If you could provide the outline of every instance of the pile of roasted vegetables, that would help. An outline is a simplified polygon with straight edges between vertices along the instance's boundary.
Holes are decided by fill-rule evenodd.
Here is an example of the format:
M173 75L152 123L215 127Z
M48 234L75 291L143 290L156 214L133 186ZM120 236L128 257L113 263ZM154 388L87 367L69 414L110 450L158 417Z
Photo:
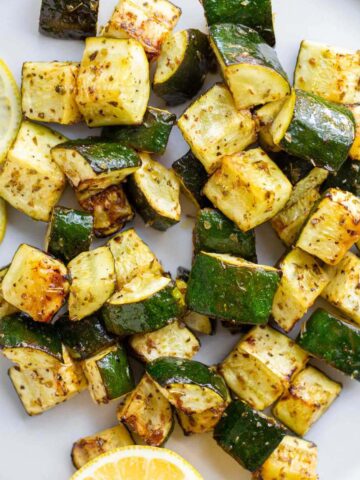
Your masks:
M22 123L0 171L0 197L35 220L49 222L44 252L23 243L8 266L1 270L0 345L3 355L15 363L8 373L26 411L31 415L40 414L87 388L98 405L119 399L118 426L76 442L71 455L77 468L104 451L134 442L163 446L172 431L175 413L185 435L214 431L215 441L258 479L316 479L317 447L302 437L332 404L343 387L308 362L314 356L356 380L360 380L360 258L350 250L360 239L360 54L306 41L300 46L293 89L276 55L271 0L206 0L202 2L208 25L208 34L195 29L173 32L182 11L167 0L120 0L110 20L96 37L98 0L42 0L40 31L56 38L86 39L82 62L25 62L22 73ZM174 281L159 261L133 228L118 233L137 211L148 226L164 231L181 220L180 190L187 194L198 209L193 235L194 255L191 272L181 267ZM213 335L217 321L240 336L239 343L219 365L209 367L192 359L201 346L196 334ZM276 267L257 264L255 228L269 221L287 249ZM172 112L148 106L150 88L169 105L178 105L197 96L208 72L214 72L219 66L224 80L195 99L178 120ZM169 169L149 155L164 154L175 120L191 150ZM103 127L101 136L70 140L36 121L69 125L84 121L90 127ZM320 296L339 311L319 309L304 323L295 342L288 335ZM82 211L57 205L67 182L73 187ZM127 354L142 360L146 370L139 383L135 384ZM90 250L93 235L110 238L105 245ZM278 422L260 412L270 406ZM150 62L156 62L155 76L150 84Z

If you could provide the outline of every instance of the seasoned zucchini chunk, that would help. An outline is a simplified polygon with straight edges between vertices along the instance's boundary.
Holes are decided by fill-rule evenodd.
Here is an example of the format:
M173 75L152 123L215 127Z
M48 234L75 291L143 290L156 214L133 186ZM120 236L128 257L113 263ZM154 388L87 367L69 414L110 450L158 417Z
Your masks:
M325 168L331 172L337 172L346 160L355 139L355 121L352 112L343 106L329 102L316 95L299 90L293 90L272 125L270 131L275 144L279 146L288 153L297 157L307 160L317 167Z
M77 79L79 68L79 64L72 62L25 62L22 71L22 110L25 117L31 120L56 123L67 125L78 123L81 119L81 115L76 102L77 84Z
M241 465L246 469L253 472L257 470L276 449L285 436L285 430L271 418L251 409L246 403L236 400L231 403L225 411L220 421L215 428L214 434L214 438L220 447L228 453Z
M240 111L236 110L234 102L230 92L223 84L217 84L196 100L185 112L178 121L178 125L186 141L196 157L204 166L208 173L212 173L220 166L222 157L236 153L246 148L256 140L256 127L250 111L246 110Z
M135 434L145 443L152 446L160 446L164 444L172 432L173 426L173 414L171 406L167 399L163 395L150 377L146 373L131 394L126 397L124 404L120 406L117 415L119 420L125 423L129 430Z
M360 103L360 92L358 87L358 83L360 78L360 57L359 52L353 52L335 47L305 40L301 44L295 72L295 87L320 96L332 102L344 104L355 104Z
M289 180L294 186L310 174L314 167L311 163L306 160L290 155L284 151L280 151L271 156L274 161ZM325 171L326 175L329 175L329 172Z
M54 160L78 192L86 190L93 193L97 193L112 185L117 185L129 175L133 173L140 168L142 163L140 158L134 150L121 144L90 137L86 139L71 140L67 142L63 143L52 149L52 156Z
M71 281L69 300L69 314L70 320L80 320L99 310L113 293L115 289L115 270L113 257L109 248L105 246L87 252L83 252L72 260L68 265Z
M220 366L220 371L229 387L239 397L258 410L262 410L268 407L278 399L293 377L304 368L308 358L307 354L289 338L273 329L267 326L253 328L240 342Z
M161 154L165 152L172 129L176 121L176 115L166 110L163 110L149 106L146 111L142 124L133 126L121 126L105 127L102 131L102 137L115 141L128 146L142 152Z
M191 359L196 354L200 348L200 344L197 338L183 325L178 321L168 325L157 331L148 333L135 335L130 338L129 343L132 349L139 358L145 362L150 362L161 357L179 357L187 359Z
M2 289L2 282L7 272L9 267L8 266L3 268L0 271L0 320L5 317L13 314L14 313L18 312L18 309L9 303L3 298Z
M97 37L87 39L78 77L78 86L77 101L79 109L89 127L97 127L111 125L127 125L140 124L143 120L150 94L149 65L143 48L137 41L130 39L109 39Z
M285 206L271 221L272 226L279 237L286 246L290 246L295 243L303 226L316 202L321 198L320 189L321 186L328 176L328 171L316 167L311 170L309 174L296 183L289 199ZM294 172L291 173L297 178L298 173Z
M289 181L277 166L262 149L258 148L223 158L221 166L212 176L204 187L204 193L210 200L222 213L236 224L240 230L246 232L274 217L286 204L290 197L292 191L292 187Z
M126 38L132 37L141 43L150 58L157 57L160 53L161 48L166 39L178 22L182 10L167 0L149 0L145 2L141 0L120 0L114 11L112 16L102 32L103 37Z
M183 312L183 308L181 294L170 278L166 276L154 275L154 272L147 272L135 278L118 292L117 292L106 302L101 311L102 318L108 331L121 336L155 331L173 322L176 318L181 316Z
M305 251L319 258L329 265L335 265L339 263L348 251L360 238L360 200L349 192L344 192L338 189L328 189L313 209L300 235L296 245Z
M317 309L307 322L303 324L302 329L297 339L298 344L312 355L323 360L339 370L355 379L360 381L360 329L351 325L350 323L341 320L322 309Z
M255 232L252 230L244 232L237 228L235 224L220 212L214 209L207 208L199 211L197 217L193 233L193 237L195 253L202 251L227 254L241 257L255 263L257 262L256 245Z
M89 391L95 403L101 404L105 404L111 401L119 398L131 391L134 387L134 382L132 373L130 369L126 353L124 347L120 345L114 345L94 356L83 361L82 366L85 375L89 384Z
M39 31L43 34L54 38L75 39L84 39L87 37L96 35L97 29L97 24L99 5L99 0L67 0L63 1L55 0L42 0L39 27Z
M9 152L0 174L0 196L14 207L36 220L49 221L52 209L58 202L65 187L65 177L51 157L50 151L52 147L66 140L63 136L45 127L25 120L21 126L16 140Z
M254 264L240 258L234 257L229 255L201 252L195 258L188 285L186 298L189 309L198 313L222 320L232 320L237 323L254 324L260 324L267 323L270 314L272 302L280 279L278 270L271 267Z
M326 411L340 394L342 388L340 384L332 380L316 368L309 366L297 375L292 381L288 390L282 396L273 409L274 415L284 424L298 435L303 436L308 432L311 427Z
M325 190L329 188L337 188L344 191L347 191L353 194L357 197L360 197L360 161L348 159L343 165L336 175L329 175L322 189Z
M299 248L295 248L288 253L281 261L279 265L282 274L279 286L273 301L272 314L275 321L280 328L288 333L295 325L306 313L326 287L330 280L329 276L316 259Z
M133 445L134 443L128 431L124 425L120 424L116 426L102 431L90 436L82 438L74 443L71 453L72 462L75 468L79 469L84 465L102 454L117 448Z
M50 322L55 315L65 302L69 289L69 283L67 279L67 268L59 261L39 250L23 243L18 249L13 257L12 262L2 282L2 295L6 301L20 310L28 314L34 320L40 322Z
M221 67L222 73L229 88L234 98L235 104L239 110L253 107L282 99L291 92L287 76L280 63L274 49L270 47L256 31L244 25L238 25L227 23L210 25L210 41L215 54Z
M356 128L355 131L355 139L349 153L350 158L354 160L360 160L360 106L358 105L348 105L348 107L354 116Z
M275 144L271 132L271 127L275 119L281 110L285 102L285 98L283 99L268 103L260 108L255 112L255 118L258 123L259 133L259 143L262 148L266 151L274 152L278 152L281 150L279 146Z
M253 480L272 480L276 479L291 480L316 480L319 478L316 472L317 468L318 451L316 445L311 442L291 436L286 435L278 446L259 469L253 476Z
M160 231L164 231L180 221L181 214L180 197L180 185L174 173L158 162L151 159L148 154L142 154L141 157L143 165L129 178L127 186L127 192L130 200L143 219L146 224Z

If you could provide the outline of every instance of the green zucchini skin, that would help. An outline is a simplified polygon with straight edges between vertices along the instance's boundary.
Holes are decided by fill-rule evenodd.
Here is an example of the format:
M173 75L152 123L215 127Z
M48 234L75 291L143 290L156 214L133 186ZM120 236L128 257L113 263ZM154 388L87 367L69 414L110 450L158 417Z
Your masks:
M193 234L193 241L196 254L203 251L228 254L240 257L257 264L256 243L255 234L254 230L243 232L230 220L219 211L214 209L207 208L199 211L197 216Z
M231 320L235 323L260 325L267 323L271 312L273 298L281 277L277 271L265 271L260 265L258 269L248 269L226 264L204 253L200 253L195 258L188 285L186 300L190 310L222 320Z
M211 389L223 398L227 400L228 391L223 379L221 376L211 371L208 366L197 361L172 357L162 357L151 362L146 365L146 371L154 381L163 387L176 383L179 384L194 384L204 388Z
M142 124L138 126L126 126L104 127L102 131L102 137L110 140L115 141L139 151L157 154L163 154L166 149L171 131L176 121L176 115L165 110L161 110L153 107L148 107Z
M271 155L272 159L278 166L286 176L293 185L295 185L300 181L306 177L314 167L310 162L301 158L290 155L283 151L278 153Z
M246 2L242 0L202 0L208 25L223 23L231 23L244 25L257 31L266 41L270 46L274 46L276 41L273 23L272 5L271 0L253 0Z
M332 172L337 172L346 160L350 149L354 141L355 129L355 121L352 113L345 107L331 103L315 95L300 90L296 90L296 98L294 114L290 124L285 135L280 142L280 147L290 154L307 160L317 167L324 168Z
M108 333L99 317L94 315L75 322L70 320L66 314L58 320L55 324L61 338L63 344L66 346L70 356L76 360L85 360L90 358L98 353L102 350L116 343L116 337Z
M144 300L139 302L128 304L118 305L108 302L101 308L101 315L107 330L113 334L121 336L154 331L159 329L165 326L183 314L183 308L180 303L177 289L173 283Z
M359 161L355 161L348 159L339 170L336 175L329 175L329 176L323 186L323 192L330 188L338 188L349 192L353 194L358 197L360 197L360 165Z
M2 318L0 322L0 350L11 348L32 348L43 352L55 358L60 362L63 362L63 356L61 339L56 329L53 325L36 322L21 314L14 314Z
M99 5L99 0L42 0L39 24L39 29L40 33L54 38L65 39L84 39L92 36L96 36Z
M316 310L305 324L297 339L297 343L305 350L315 357L322 359L330 365L355 379L360 381L360 329L355 327L349 323L344 322L323 309Z
M134 389L135 385L133 376L124 347L119 345L117 349L109 353L96 362L106 391L107 395L109 401L119 398Z
M181 158L173 163L172 167L185 193L197 208L203 208L212 204L202 193L203 188L208 179L208 175L203 165L194 155L191 150Z
M83 251L89 250L91 244L93 233L93 216L89 213L59 206L53 209L51 220L49 225L46 251L55 257L67 263Z
M286 434L285 430L278 424L270 418L262 416L256 411L252 409L244 402L236 400L229 405L214 430L214 438L220 447L233 457L236 461L246 469L252 472L256 471L266 460L278 446Z

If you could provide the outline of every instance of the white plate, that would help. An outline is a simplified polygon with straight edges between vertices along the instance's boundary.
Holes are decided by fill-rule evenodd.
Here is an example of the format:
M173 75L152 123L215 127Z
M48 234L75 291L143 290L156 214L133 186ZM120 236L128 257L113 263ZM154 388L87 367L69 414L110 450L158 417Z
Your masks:
M72 443L79 438L115 424L116 404L104 407L95 406L86 392L68 402L38 417L30 418L24 412L7 376L8 361L0 358L0 480L67 480L73 471L69 456ZM273 0L276 17L277 49L281 61L291 77L300 41L304 38L356 49L360 48L360 6L357 0ZM307 437L318 444L320 458L319 473L322 480L360 480L359 432L360 420L360 384L324 367L334 378L343 382L344 390L340 398L311 430ZM83 42L55 40L38 35L37 28L41 0L1 0L0 57L4 58L20 81L21 63L27 60L81 60ZM216 445L210 434L185 438L177 427L167 446L181 454L197 467L206 480L247 480L251 477ZM145 229L140 219L136 220L135 225L142 236L160 257L165 267L175 273L178 265L189 266L191 259L191 235L192 221L186 215L194 215L194 209L184 200L183 222L165 233ZM42 247L46 224L36 223L9 207L9 228L4 242L0 247L0 265L7 264L20 243L25 242ZM202 339L202 349L197 358L209 364L221 361L238 339L219 329L218 336ZM261 261L273 265L283 252L283 248L269 227L258 228L258 249ZM199 0L174 0L184 11L178 28L191 27L206 28ZM167 154L160 160L169 165L188 150L178 131L173 132ZM101 0L101 22L105 21L115 4L115 0ZM72 136L89 134L85 127L60 129ZM67 191L61 204L74 205L72 193ZM208 87L215 81L214 77L207 81ZM183 106L176 111L181 114Z

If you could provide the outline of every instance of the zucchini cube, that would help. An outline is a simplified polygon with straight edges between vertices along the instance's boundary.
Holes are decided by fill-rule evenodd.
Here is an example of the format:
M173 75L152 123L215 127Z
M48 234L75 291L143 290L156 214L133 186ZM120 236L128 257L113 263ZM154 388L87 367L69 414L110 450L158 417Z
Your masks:
M195 156L204 166L207 172L211 174L220 166L222 157L234 154L246 148L256 140L256 126L251 114L250 110L237 111L230 91L222 84L217 84L196 100L190 106L178 120L178 126Z
M213 174L204 187L204 193L209 199L222 213L236 224L240 230L246 232L274 217L286 204L290 197L293 186L277 166L262 149L257 148L223 158L220 168Z
M272 313L274 319L278 326L286 332L289 332L295 325L306 313L326 287L330 279L320 262L310 255L298 248L294 248L281 261L279 265L282 275L278 289L273 300Z
M89 127L97 127L111 125L134 125L141 123L145 114L150 94L149 65L143 47L134 39L110 39L99 37L86 38L85 48L79 72L77 85L78 89L76 100L80 111Z
M317 257L329 265L336 265L342 260L346 253L360 238L360 199L348 192L345 192L339 189L328 189L313 209L304 226L297 241L296 246L309 253Z
M355 139L353 144L350 150L349 155L350 158L357 161L360 160L360 106L358 105L349 105L348 107L351 111L353 114L355 121L356 128L355 135Z
M77 84L77 78L79 70L79 64L72 62L25 62L22 71L22 110L25 117L31 120L69 125L80 122L82 118L76 102Z
M166 442L172 431L174 422L172 409L171 405L148 375L144 374L140 382L135 388L126 398L123 405L119 407L117 415L118 419L126 425L132 433L139 437L141 441L148 445L158 447L162 446Z
M80 320L98 311L113 293L115 289L115 269L113 257L109 248L105 246L90 251L81 253L70 262L68 266L71 282L69 300L69 316L70 320Z
M26 244L22 244L15 253L10 266L2 282L2 294L5 300L23 312L27 313L33 320L46 323L51 321L54 316L64 304L69 291L69 283L67 277L67 268L59 261L39 250Z
M167 37L175 27L181 15L181 9L170 2L166 0L149 0L145 2L138 0L120 0L117 5L109 21L101 32L104 37L119 38L133 38L141 43L150 58L156 57L160 54L161 48Z
M18 310L18 309L9 303L3 298L2 291L2 282L8 270L8 266L3 268L0 271L0 320L5 317L9 316L19 311Z
M184 435L189 436L195 434L200 434L207 433L213 431L215 427L220 420L224 411L226 408L227 404L225 404L221 407L216 409L210 409L200 413L188 415L181 411L177 411L177 418L180 426L183 431Z
M88 382L91 396L95 403L100 404L105 404L111 401L119 398L133 390L134 386L133 376L130 368L125 350L123 346L118 344L108 348L91 358L87 359L82 362L82 367Z
M255 119L258 123L259 135L259 143L262 148L266 151L275 152L280 152L281 150L279 146L275 144L271 132L271 127L275 119L281 110L284 104L285 99L281 99L276 101L268 103L263 106L255 111Z
M316 368L309 366L297 375L292 381L288 389L282 396L273 409L273 413L275 417L298 435L303 436L308 432L311 427L326 411L340 394L342 387L340 384L332 380Z
M336 175L329 175L325 183L322 188L324 191L329 188L339 188L340 190L347 191L353 194L357 197L360 197L360 164L358 160L353 160L349 158L343 165Z
M66 140L62 135L40 125L25 120L21 126L15 142L9 152L0 174L0 196L17 209L34 219L47 222L50 218L52 209L58 202L65 187L65 176L53 160L50 153L52 147Z

